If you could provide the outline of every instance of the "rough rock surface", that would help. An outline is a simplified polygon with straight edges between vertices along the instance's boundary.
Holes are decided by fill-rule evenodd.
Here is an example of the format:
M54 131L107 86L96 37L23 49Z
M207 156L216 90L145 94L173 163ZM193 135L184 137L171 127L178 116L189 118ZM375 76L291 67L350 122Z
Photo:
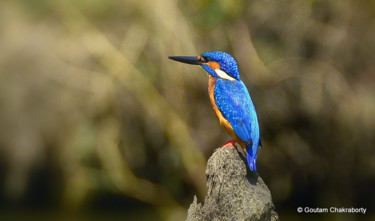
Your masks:
M270 192L268 188L256 172L250 172L247 166L245 157L233 147L227 148L220 148L209 158L206 170L208 192L204 203L197 203L197 199L195 196L193 202L190 206L188 213L187 220L265 220L279 220L277 213L275 211Z

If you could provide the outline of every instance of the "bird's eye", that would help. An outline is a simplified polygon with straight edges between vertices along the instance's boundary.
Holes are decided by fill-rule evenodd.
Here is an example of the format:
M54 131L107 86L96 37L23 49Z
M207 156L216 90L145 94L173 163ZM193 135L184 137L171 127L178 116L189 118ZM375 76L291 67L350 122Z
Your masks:
M209 58L201 56L200 59L203 63L206 63L210 61Z

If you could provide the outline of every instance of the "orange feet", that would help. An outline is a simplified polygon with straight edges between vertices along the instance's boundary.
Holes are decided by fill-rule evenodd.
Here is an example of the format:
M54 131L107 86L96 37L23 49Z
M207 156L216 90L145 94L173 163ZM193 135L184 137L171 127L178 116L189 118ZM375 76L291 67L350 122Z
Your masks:
M238 151L236 144L237 143L233 140L232 140L228 142L223 145L222 148L226 148L232 146L236 148Z

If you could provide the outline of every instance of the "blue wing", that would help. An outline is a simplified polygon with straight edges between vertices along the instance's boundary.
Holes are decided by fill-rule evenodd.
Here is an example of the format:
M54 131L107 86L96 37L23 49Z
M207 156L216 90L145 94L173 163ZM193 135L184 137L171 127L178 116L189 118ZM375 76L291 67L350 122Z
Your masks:
M239 138L246 143L248 159L248 163L251 170L256 170L256 158L260 135L258 121L256 111L248 91L246 87L242 81L231 81L220 79L218 79L215 86L214 95L216 104L218 108L226 119L230 122L232 126L234 131Z

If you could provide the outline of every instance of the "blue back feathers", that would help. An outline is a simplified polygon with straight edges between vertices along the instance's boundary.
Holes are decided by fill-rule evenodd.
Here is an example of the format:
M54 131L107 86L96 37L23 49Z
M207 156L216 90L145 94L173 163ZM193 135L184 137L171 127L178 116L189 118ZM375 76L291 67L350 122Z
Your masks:
M258 121L256 111L248 91L246 87L242 81L230 81L222 79L218 79L215 86L214 95L217 107L223 115L231 124L235 133L241 140L245 142L247 151L247 159L250 170L256 170L256 161L257 151L260 140L260 134Z

